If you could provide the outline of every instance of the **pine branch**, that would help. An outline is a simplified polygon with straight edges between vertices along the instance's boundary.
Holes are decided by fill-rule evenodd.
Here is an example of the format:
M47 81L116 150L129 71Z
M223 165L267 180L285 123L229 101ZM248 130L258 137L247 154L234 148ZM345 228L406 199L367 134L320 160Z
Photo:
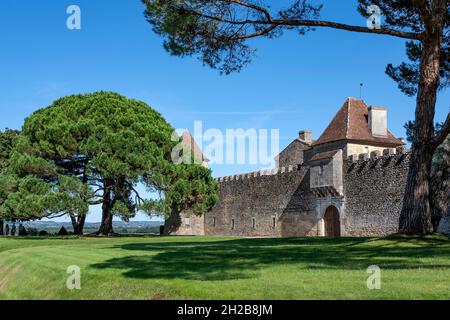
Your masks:
M190 9L183 8L183 10L197 16L223 23L235 25L267 25L270 27L255 33L242 35L232 39L233 40L239 40L251 38L264 35L269 33L277 27L284 26L288 26L293 27L297 26L308 27L322 27L343 30L362 33L385 35L414 40L421 40L424 34L420 33L408 32L386 28L376 29L371 29L364 27L349 25L335 22L320 20L300 20L278 19L272 19L270 15L268 16L267 20L253 20L249 19L241 20L232 20L206 14Z
M342 30L364 33L386 35L415 40L422 40L422 34L402 31L387 28L375 29L371 29L364 27L356 26L333 22L328 21L316 20L277 20L273 21L274 24L290 26L299 26L320 27L324 27Z

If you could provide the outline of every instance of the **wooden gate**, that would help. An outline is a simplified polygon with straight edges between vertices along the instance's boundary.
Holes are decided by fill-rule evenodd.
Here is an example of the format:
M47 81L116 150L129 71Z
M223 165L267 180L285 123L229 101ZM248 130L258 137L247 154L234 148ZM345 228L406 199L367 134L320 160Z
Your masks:
M328 207L325 213L324 219L325 227L325 236L330 237L338 237L341 235L340 226L340 221L339 212L337 208L333 206L329 206L331 207Z

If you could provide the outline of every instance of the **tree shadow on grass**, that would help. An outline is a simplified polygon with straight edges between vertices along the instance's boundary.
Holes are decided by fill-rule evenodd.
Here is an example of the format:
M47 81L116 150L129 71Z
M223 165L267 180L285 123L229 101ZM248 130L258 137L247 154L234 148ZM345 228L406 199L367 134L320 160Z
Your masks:
M298 265L298 270L307 269L321 269L364 270L371 265L377 265L383 269L425 269L446 268L450 269L450 241L443 241L433 238L404 239L398 238L389 239L349 238L278 238L276 239L239 239L212 241L184 241L132 243L114 246L115 249L137 252L133 255L112 259L90 266L97 269L113 269L122 270L125 277L140 279L167 279L212 280L244 279L256 277L259 270L263 268L287 265ZM441 263L434 263L422 258L439 258Z

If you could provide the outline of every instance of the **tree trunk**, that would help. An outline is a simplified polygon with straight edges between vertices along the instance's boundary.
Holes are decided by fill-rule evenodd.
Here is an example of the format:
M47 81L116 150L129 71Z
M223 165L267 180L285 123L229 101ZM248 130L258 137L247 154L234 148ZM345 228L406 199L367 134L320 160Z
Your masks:
M439 189L437 190L431 186L432 197L431 200L431 220L433 227L433 232L437 232L438 227L441 220L446 211L450 207L449 200L449 195L450 189L447 181L447 185L446 189Z
M399 232L409 234L427 234L432 232L430 197L429 182L430 173L433 155L435 150L434 141L434 122L436 98L440 79L439 71L440 67L440 50L442 38L441 34L436 29L432 34L428 34L422 42L423 50L421 61L419 87L417 99L415 127L409 171L407 182L399 224Z
M3 235L4 235L4 221L0 219L0 236Z
M86 215L82 215L76 216L70 215L71 220L73 229L75 235L83 235L83 231L86 217Z
M112 223L113 219L111 212L113 206L112 201L112 181L109 179L105 179L104 186L103 202L102 209L102 220L100 228L97 234L100 235L109 236L114 234Z
M107 205L103 204L102 211L102 221L98 234L99 235L109 236L114 234L112 223L113 219L111 212L111 208Z
M438 149L435 154L435 158L432 166L430 183L431 201L431 220L433 225L434 231L437 231L440 221L450 204L450 135L443 144Z
M74 228L74 234L82 236L86 217L86 214L78 214L76 217L71 215L73 230ZM86 161L84 165L84 171L82 179L83 186L88 184L88 177L86 173L87 167L88 162ZM81 194L80 197L83 201L87 201L87 195L85 194Z
M86 215L82 215L78 217L77 222L75 233L75 234L79 235L83 235L83 231L86 218Z

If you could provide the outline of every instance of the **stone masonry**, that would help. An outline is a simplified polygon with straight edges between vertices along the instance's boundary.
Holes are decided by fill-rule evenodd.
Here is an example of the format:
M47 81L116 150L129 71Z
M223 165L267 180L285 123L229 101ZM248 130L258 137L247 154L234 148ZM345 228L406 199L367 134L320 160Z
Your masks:
M184 212L166 221L166 230L168 234L183 235L216 235L257 237L262 236L280 237L297 236L383 236L397 232L400 213L405 188L410 156L402 141L394 137L387 129L387 109L382 107L369 107L361 100L349 98L318 140L313 140L310 131L301 131L299 137L277 156L279 167L272 170L230 176L217 179L220 183L219 200L213 209L200 217ZM372 134L371 128L376 128L376 135Z

